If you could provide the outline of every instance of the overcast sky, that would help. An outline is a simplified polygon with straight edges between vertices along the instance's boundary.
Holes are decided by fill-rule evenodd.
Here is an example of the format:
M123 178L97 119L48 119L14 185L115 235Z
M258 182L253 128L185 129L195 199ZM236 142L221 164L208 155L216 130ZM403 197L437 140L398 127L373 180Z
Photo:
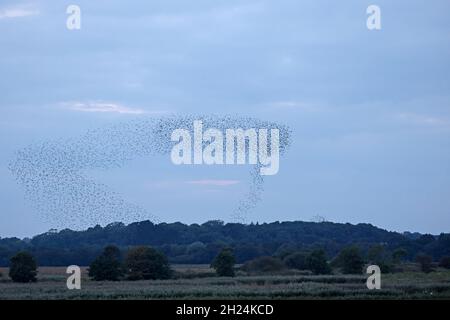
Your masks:
M279 174L267 178L262 201L247 216L247 221L309 220L318 214L333 222L366 222L395 231L450 232L450 58L450 4L449 0L421 1L322 1L171 0L135 1L1 1L0 9L0 236L30 236L55 227L24 198L24 191L7 168L16 151L32 143L81 136L88 130L141 117L155 117L165 114L236 114L277 121L290 126L293 131L292 147L281 160ZM249 185L248 169L175 168L168 157L136 159L123 168L91 174L121 194L126 200L144 207L165 221L202 222L212 219L230 220L230 212ZM370 32L366 26L366 7L375 3L381 7L382 30ZM75 3L81 7L81 30L66 29L66 7Z

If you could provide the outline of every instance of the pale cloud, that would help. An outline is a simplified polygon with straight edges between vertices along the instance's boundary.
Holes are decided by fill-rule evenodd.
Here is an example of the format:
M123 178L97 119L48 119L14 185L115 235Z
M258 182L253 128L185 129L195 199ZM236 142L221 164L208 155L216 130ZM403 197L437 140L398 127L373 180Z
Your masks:
M9 7L11 8L0 9L0 19L13 18L18 18L32 16L38 15L40 14L39 10L25 7Z
M192 19L193 17L186 15L176 15L162 14L152 16L150 20L155 26L163 28L169 28L184 27L188 24L192 23Z
M155 190L162 189L170 189L178 187L180 184L179 182L175 181L163 180L165 181L152 181L145 184L145 188L148 189L157 189Z
M221 180L208 179L204 180L196 180L188 181L185 183L189 184L205 186L217 186L224 187L238 184L241 182L238 180Z
M267 106L270 109L280 111L295 111L314 112L323 110L323 107L319 107L319 106L299 101L292 101L286 100L288 101L277 101L268 103Z
M117 103L105 102L65 102L61 105L68 109L75 111L83 112L104 113L135 114L133 115L148 114L162 114L167 112L163 110L157 110L149 111L141 109L128 107Z
M216 8L198 12L187 12L175 14L158 14L150 17L146 17L146 20L151 22L154 26L164 28L184 28L210 26L213 24L225 24L229 28L231 23L235 25L249 16L258 14L262 12L264 8L261 4L242 4L244 5L229 6Z
M200 179L198 180L181 181L179 180L172 180L152 181L145 184L145 188L148 189L162 190L165 189L176 189L185 190L186 185L195 185L204 187L206 188L202 188L202 191L208 191L206 190L214 191L218 190L213 188L207 190L207 187L226 187L239 184L242 181L238 180L216 179Z
M417 125L436 127L450 127L450 120L447 118L427 115L415 113L401 113L397 115L397 118L404 122Z
M306 105L303 103L295 101L278 101L269 104L271 107L280 109L283 108L293 109L304 108Z

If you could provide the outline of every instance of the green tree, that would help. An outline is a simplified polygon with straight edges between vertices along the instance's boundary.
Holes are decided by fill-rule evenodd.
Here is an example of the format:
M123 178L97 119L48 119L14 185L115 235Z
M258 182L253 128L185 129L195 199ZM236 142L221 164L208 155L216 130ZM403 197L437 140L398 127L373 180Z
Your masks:
M338 255L336 259L336 265L341 268L342 272L345 274L361 274L364 265L364 261L360 252L360 249L356 246L353 246L342 249Z
M439 263L439 266L443 268L450 269L450 256L445 256L443 257L442 257Z
M286 256L283 260L283 261L288 268L290 268L300 270L305 270L309 269L308 263L308 253L298 251Z
M13 256L10 260L10 264L9 275L11 279L15 282L27 283L30 282L36 282L37 270L37 264L34 258L30 253L26 252L20 252Z
M370 263L374 263L384 260L384 246L383 246L379 244L375 244L370 247L367 254L368 259Z
M215 269L218 276L225 277L232 277L235 275L234 271L235 259L234 255L231 249L227 248L225 248L216 256L211 264L211 267Z
M316 249L318 250L313 250L307 257L306 261L307 267L310 270L315 274L330 274L332 270L327 261L325 251L320 249Z
M242 270L246 271L246 272L255 274L262 273L276 273L286 269L286 265L278 258L269 256L263 256L254 259L247 262L242 266Z
M116 246L111 245L106 247L105 246L103 253L99 256L90 264L89 271L89 277L96 281L105 281L103 280L115 281L119 280L122 275L123 275L123 271L120 259L121 256L120 251Z
M167 257L162 253L151 247L142 246L136 247L129 250L125 261L126 271L130 280L166 279L170 278L172 272Z
M432 271L432 257L428 255L421 253L416 256L416 262L419 263L420 267L422 272L428 273Z
M392 256L393 262L397 264L403 261L408 254L408 253L405 249L401 248L399 248L393 251Z
M370 247L367 254L369 263L377 265L380 269L382 273L389 273L392 269L392 263L386 253L385 248L383 245L377 244Z

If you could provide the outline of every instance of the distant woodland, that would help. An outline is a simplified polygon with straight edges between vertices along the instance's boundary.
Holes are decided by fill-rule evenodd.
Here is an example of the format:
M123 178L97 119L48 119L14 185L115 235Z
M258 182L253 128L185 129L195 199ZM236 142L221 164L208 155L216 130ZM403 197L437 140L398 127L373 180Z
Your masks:
M53 230L30 239L8 238L0 238L0 266L7 266L12 256L20 251L27 251L33 254L41 266L67 266L73 264L82 266L89 265L101 252L106 245L114 245L125 251L134 246L146 245L151 246L165 254L171 263L188 264L209 264L223 248L232 248L238 264L263 256L278 256L301 250L323 249L329 259L335 257L342 249L351 245L357 245L365 255L373 245L382 246L389 254L401 248L405 253L404 260L412 260L419 254L426 254L437 260L444 256L450 256L450 232L438 235L390 232L368 224L346 224L327 222L279 222L255 224L224 223L218 219L201 224L165 223L155 224L149 221L138 222L127 225L120 223L112 223L104 227L96 226L83 231L75 231L67 229L59 231Z

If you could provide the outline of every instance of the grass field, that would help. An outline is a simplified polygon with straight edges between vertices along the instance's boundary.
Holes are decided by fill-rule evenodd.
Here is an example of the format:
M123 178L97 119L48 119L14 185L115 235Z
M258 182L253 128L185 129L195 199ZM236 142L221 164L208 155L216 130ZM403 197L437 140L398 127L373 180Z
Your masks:
M40 267L37 283L21 284L11 282L7 275L9 271L3 267L0 271L3 275L0 279L0 299L190 299L340 299L450 299L450 271L440 270L427 274L419 272L406 272L382 275L382 290L368 290L366 286L366 277L357 275L348 276L341 275L319 276L292 274L287 275L239 276L232 278L224 278L214 277L212 270L208 266L200 265L178 265L174 267L178 278L171 280L103 282L90 281L87 276L87 269L82 270L82 290L68 290L66 286L66 279L65 268L53 267Z

